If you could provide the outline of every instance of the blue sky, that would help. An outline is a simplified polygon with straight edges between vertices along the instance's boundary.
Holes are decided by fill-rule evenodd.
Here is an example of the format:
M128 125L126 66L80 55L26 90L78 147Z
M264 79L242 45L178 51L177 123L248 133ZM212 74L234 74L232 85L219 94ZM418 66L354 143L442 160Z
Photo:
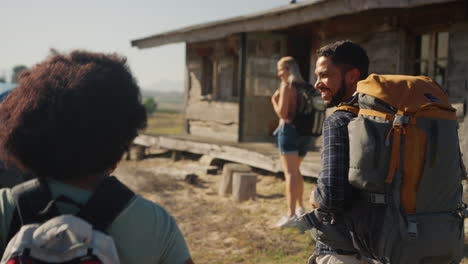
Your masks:
M164 0L73 0L1 0L0 5L0 77L4 75L9 80L13 66L21 64L31 66L46 57L50 48L54 48L60 51L69 51L75 49L84 49L103 52L117 52L127 57L132 70L143 88L151 87L160 82L174 81L183 82L185 44L175 44L149 49L139 50L130 46L130 40L195 24L212 21L255 12L289 4L289 0Z

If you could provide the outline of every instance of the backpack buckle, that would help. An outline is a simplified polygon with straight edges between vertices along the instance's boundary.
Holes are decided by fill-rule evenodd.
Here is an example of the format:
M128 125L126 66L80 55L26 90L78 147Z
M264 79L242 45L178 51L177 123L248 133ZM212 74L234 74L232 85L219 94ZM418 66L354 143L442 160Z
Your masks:
M468 209L466 204L460 204L457 208L454 213L456 213L454 214L462 219L467 218L468 218Z
M407 230L410 237L410 238L415 239L417 239L418 235L418 223L413 221L409 221L408 224Z
M295 220L297 225L299 229L301 234L302 234L306 233L304 232L311 229L315 227L314 216L313 217L314 212L310 212L312 213L305 214L296 220Z
M387 204L387 196L385 194L375 193L369 193L369 202L375 204Z
M331 221L334 221L334 217L329 214L319 210L320 209L316 209L311 212L306 214L303 214L299 219L295 220L301 234L302 234L306 231L321 225L323 222L327 222L333 224Z
M394 126L399 125L401 126L409 123L410 119L410 116L404 115L400 115L396 114L393 122Z

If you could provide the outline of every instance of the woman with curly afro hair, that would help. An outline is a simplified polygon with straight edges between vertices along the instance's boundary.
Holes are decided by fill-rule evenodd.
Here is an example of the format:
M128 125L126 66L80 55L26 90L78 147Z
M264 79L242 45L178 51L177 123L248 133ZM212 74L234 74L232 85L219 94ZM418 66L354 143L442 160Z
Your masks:
M0 106L0 155L5 162L35 175L49 189L52 200L64 196L74 203L57 202L53 205L60 214L76 214L85 203L91 199L98 189L112 178L118 182L114 177L109 176L140 130L146 126L147 115L141 101L140 90L126 63L126 59L115 54L94 53L83 51L74 51L69 54L55 54L20 75L17 88L11 92ZM191 263L190 254L182 234L173 218L162 207L137 195L133 195L127 202L124 208L104 231L113 238L120 262L124 264L137 263ZM18 206L11 189L0 189L0 249L4 250L18 221ZM119 193L109 193L106 198L110 205L118 198Z

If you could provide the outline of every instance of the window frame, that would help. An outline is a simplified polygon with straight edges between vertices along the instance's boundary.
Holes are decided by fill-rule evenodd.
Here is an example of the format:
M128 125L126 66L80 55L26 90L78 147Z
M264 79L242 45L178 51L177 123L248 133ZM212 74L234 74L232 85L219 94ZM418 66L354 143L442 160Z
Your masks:
M437 82L443 87L447 85L449 65L450 37L450 31L432 31L419 34L415 37L415 43L414 48L415 52L415 56L412 62L413 66L413 74L418 75L424 75L430 77ZM446 56L439 56L439 49L441 44L439 38L442 34L446 34L446 41L445 45L446 49L442 52ZM439 77L440 75L438 69L442 69L444 70L441 81ZM445 63L445 68L439 67L441 61L444 65ZM425 70L422 70L422 65L424 62L426 65ZM423 54L424 52L424 46L426 46L427 54ZM427 58L423 57L427 56Z

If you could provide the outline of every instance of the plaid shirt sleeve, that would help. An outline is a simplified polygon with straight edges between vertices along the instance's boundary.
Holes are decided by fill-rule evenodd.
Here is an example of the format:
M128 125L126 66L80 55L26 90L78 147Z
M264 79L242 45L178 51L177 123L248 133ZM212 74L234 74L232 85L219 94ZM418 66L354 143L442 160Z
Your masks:
M322 168L317 183L317 187L314 192L314 198L318 206L323 209L329 211L340 211L350 199L352 195L352 188L348 181L349 155L349 142L347 125L355 115L345 111L336 111L324 121L323 130L323 142L321 158Z

